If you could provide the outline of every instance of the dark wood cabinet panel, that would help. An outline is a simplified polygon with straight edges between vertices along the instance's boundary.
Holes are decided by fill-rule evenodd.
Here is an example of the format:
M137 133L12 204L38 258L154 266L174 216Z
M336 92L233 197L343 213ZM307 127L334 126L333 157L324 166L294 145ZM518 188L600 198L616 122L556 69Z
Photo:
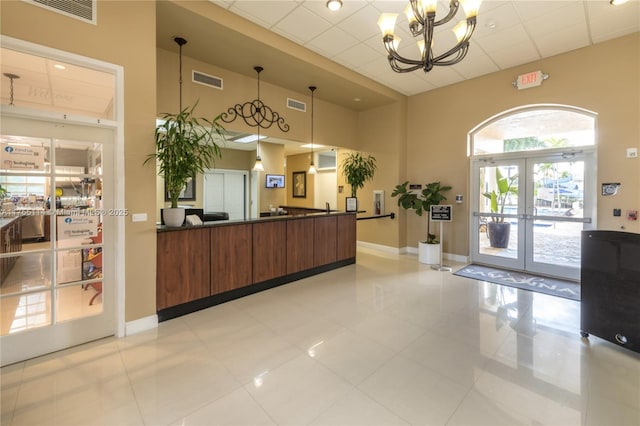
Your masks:
M337 257L336 249L337 247L337 217L333 216L327 216L325 217L318 217L314 218L314 266L320 266L335 262Z
M253 279L252 272L252 224L246 224L210 228L211 249L210 253L211 295L217 294L250 285Z
M273 221L275 222L253 223L253 282L257 283L282 276L286 274L286 221Z
M210 254L209 229L194 229L175 232L162 232L157 235L157 292L156 297L157 309L162 309L208 296L210 292L210 268L205 266L209 264Z
M640 353L640 280L640 234L616 231L591 230L582 232L581 251L581 332L585 337L592 334L629 349Z
M339 261L356 257L356 242L357 238L356 217L355 213L350 215L337 216L337 260Z
M297 272L310 269L314 266L314 219L309 218L307 219L293 220L287 221L286 250L287 261L286 264L286 270L287 274L291 274Z

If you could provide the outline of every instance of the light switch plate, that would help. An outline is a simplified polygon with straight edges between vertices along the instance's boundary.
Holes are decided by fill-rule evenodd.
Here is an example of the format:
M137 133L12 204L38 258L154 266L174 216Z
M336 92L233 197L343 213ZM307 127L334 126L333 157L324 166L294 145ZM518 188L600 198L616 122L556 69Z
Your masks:
M636 148L627 148L626 153L627 158L634 158L638 157L638 149Z
M143 222L147 221L147 214L145 213L139 213L137 214L132 214L132 222Z

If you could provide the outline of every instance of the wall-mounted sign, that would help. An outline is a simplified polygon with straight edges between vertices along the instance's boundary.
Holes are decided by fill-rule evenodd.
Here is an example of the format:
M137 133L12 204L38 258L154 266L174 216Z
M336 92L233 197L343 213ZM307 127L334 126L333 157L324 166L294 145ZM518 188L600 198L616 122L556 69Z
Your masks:
M430 208L430 221L439 221L443 222L445 221L449 222L452 221L452 205L432 205Z
M550 77L549 75L542 72L539 70L516 76L518 78L511 84L519 90L528 89L526 88L536 87L541 85L543 81Z
M97 216L81 215L72 215L68 216L57 216L58 233L57 236L58 240L63 240L77 238L85 238L96 237L98 234L98 227L99 217Z
M2 143L0 146L0 167L5 170L27 170L44 171L44 165L45 149L41 146L37 146Z

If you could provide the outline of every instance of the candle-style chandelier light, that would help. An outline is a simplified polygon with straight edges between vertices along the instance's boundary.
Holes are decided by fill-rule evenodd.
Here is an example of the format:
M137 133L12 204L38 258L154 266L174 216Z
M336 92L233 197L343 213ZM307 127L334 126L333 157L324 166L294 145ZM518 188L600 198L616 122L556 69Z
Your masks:
M417 43L421 55L421 59L411 59L400 56L397 51L400 41L399 37L394 36L394 30L397 13L383 13L378 20L378 24L383 34L383 42L388 54L388 59L392 69L397 72L402 73L422 69L425 73L431 71L434 66L446 66L453 65L461 61L466 55L469 48L469 40L476 27L476 19L481 0L450 0L448 15L436 21L436 12L438 0L409 0L409 4L405 10L409 23L409 28L413 37L421 37ZM434 27L450 22L456 15L461 4L464 9L467 19L459 22L453 29L458 41L456 45L435 57L433 53L434 41Z

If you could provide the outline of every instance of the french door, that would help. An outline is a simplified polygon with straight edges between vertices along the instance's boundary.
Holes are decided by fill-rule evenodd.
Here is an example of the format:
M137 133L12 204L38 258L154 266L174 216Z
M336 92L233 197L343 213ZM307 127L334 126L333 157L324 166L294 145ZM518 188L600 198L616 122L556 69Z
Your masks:
M545 152L537 152L526 157L509 155L499 158L485 159L477 158L472 161L472 199L470 251L472 261L480 263L576 280L580 277L580 242L581 230L595 227L595 164L593 152L588 150L564 152L552 150Z
M2 366L114 334L116 330L115 309L115 231L117 217L128 212L115 210L114 175L114 129L56 123L33 119L3 116L0 138L0 185L7 190L2 202L0 264L0 359Z

